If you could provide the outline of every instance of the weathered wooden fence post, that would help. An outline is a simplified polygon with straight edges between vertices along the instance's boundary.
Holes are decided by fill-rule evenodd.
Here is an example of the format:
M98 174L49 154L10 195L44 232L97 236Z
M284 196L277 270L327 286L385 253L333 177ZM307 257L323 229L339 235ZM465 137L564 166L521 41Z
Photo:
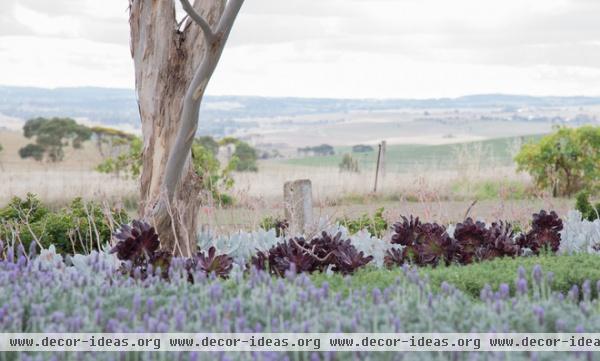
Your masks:
M385 176L386 174L386 142L385 140L381 142L381 146L380 163L379 169L382 180Z
M375 178L373 192L376 193L377 191L380 173L383 178L385 175L385 159L386 145L386 141L382 141L378 146L377 160L376 165Z
M285 219L290 223L290 235L294 236L298 235L305 234L313 223L312 187L310 179L302 179L284 183L284 208Z

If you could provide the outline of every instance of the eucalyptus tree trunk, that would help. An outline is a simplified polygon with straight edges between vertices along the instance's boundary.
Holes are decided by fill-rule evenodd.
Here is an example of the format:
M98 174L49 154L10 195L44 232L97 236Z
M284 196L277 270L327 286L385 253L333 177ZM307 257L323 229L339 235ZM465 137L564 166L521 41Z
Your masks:
M143 142L140 215L155 226L161 238L161 247L171 250L177 255L189 256L195 252L198 212L200 207L201 175L194 173L191 161L191 148L198 124L199 109L204 92L217 64L234 21L244 0L196 0L193 6L186 0L180 0L188 16L181 23L177 23L174 0L130 0L131 53L134 61L137 97L142 124Z

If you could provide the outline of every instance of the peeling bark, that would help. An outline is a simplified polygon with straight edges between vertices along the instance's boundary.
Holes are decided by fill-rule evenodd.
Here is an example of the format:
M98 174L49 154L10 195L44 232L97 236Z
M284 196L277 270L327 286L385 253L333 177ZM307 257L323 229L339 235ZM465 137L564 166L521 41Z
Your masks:
M217 63L234 20L244 0L231 0L226 4L226 0L196 0L191 10L195 11L180 29L177 24L173 0L130 0L130 12L131 50L135 68L136 89L143 134L143 168L141 178L141 200L138 213L145 219L153 223L161 237L162 247L173 251L177 255L189 256L195 252L196 245L197 215L200 205L199 195L201 188L199 178L192 169L191 158L191 146L197 129L200 103L205 89ZM217 29L212 39L203 32L209 29ZM237 6L234 16L224 23L233 6ZM203 18L205 24L199 25L194 16Z

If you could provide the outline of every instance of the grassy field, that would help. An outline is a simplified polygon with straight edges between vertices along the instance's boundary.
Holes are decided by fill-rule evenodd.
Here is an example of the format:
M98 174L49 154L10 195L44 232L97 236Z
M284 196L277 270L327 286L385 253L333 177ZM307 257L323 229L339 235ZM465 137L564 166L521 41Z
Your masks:
M386 162L386 170L390 172L411 172L417 169L426 169L444 170L468 167L509 166L513 164L513 158L522 143L541 138L539 134L530 136L502 138L473 142L454 144L432 145L406 144L387 145ZM331 156L302 157L283 161L284 163L297 166L338 167L344 154L349 152L359 163L359 169L365 170L374 168L377 156L377 146L373 146L375 151L367 153L352 153L351 147L335 147L336 154Z
M426 146L420 145L390 145L387 154L388 168L385 176L379 178L377 194L373 192L374 169L365 170L367 163L374 161L375 153L363 155L364 169L358 173L341 173L336 165L342 155L286 160L271 160L259 161L259 172L234 173L235 185L229 192L236 201L235 206L223 209L207 203L199 216L204 228L222 232L256 229L265 215L283 215L283 184L288 180L308 178L312 180L316 217L333 222L338 218L358 216L363 213L372 213L376 208L386 207L386 216L390 222L396 221L400 215L414 214L428 220L436 220L446 223L460 221L473 201L478 202L471 212L472 217L487 219L505 219L519 222L528 220L533 212L543 209L554 209L563 214L572 206L572 201L565 199L553 199L542 193L536 192L528 175L515 172L511 159L519 143L514 137L480 142L451 145ZM42 163L18 158L18 149L28 142L17 132L0 132L0 142L5 148L0 157L3 169L0 173L0 206L4 205L13 197L34 193L51 206L63 206L76 197L125 206L135 217L138 181L97 173L94 168L101 160L93 144L88 142L82 151L67 150L65 161L55 164ZM338 154L350 149L339 148Z

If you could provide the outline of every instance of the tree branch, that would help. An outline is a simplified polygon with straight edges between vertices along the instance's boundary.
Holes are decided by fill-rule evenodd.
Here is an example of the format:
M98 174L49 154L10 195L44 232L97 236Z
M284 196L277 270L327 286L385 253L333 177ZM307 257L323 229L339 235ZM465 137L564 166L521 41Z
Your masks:
M245 0L228 0L227 4L223 14L217 26L216 34L220 34L225 37L224 41L227 38L235 20Z
M210 44L215 40L215 35L207 21L196 11L188 0L180 0L183 8L191 19L199 25L202 30L208 44Z
M217 26L217 32L210 36L204 31L208 43L204 56L194 75L185 95L181 117L181 124L173 147L170 152L165 171L165 176L163 185L166 189L168 202L172 203L177 185L180 180L185 164L188 159L198 126L199 110L204 93L218 63L236 18L245 0L229 0ZM195 11L189 14L193 19L195 15L201 18ZM184 3L190 4L188 0L180 0ZM210 29L205 20L201 20ZM212 35L212 41L208 40Z

